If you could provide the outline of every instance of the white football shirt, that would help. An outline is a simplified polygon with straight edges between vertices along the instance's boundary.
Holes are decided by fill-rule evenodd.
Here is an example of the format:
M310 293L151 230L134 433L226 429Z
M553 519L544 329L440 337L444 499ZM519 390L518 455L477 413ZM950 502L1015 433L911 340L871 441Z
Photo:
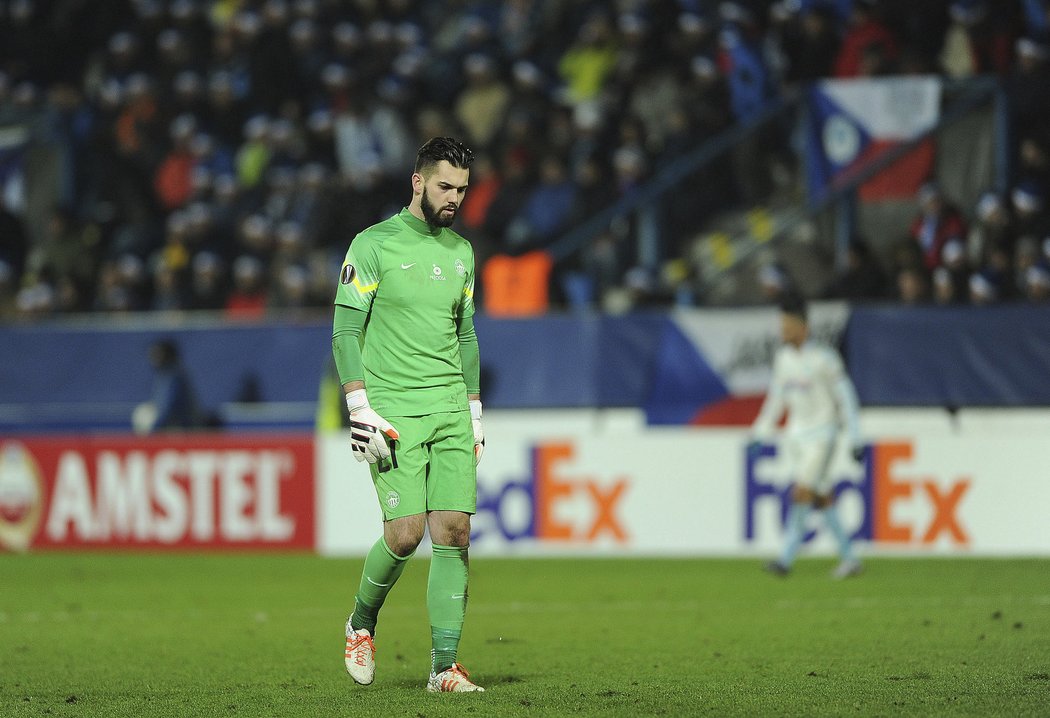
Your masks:
M787 410L787 418L784 431L786 438L797 440L830 440L841 430L845 430L855 445L859 436L857 399L853 385L845 371L841 358L832 348L810 340L798 348L789 344L782 345L775 355L771 385L761 410L753 426L753 433L758 438L770 438L783 414Z

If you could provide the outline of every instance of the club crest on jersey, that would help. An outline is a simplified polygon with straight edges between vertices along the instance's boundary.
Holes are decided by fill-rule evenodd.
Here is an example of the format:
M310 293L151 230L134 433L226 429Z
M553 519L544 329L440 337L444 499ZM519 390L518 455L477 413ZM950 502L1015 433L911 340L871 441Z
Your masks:
M461 259L456 258L455 263L455 270L460 277L464 276L466 272L465 266Z
M433 263L433 272L431 276L431 280L441 281L445 281L446 278L443 275L442 269L437 265Z
M356 270L352 264L345 264L342 268L340 275L340 283L344 285L350 285L356 276Z
M397 507L400 503L400 497L398 493L394 491L389 491L386 498L386 503L389 508L393 509Z

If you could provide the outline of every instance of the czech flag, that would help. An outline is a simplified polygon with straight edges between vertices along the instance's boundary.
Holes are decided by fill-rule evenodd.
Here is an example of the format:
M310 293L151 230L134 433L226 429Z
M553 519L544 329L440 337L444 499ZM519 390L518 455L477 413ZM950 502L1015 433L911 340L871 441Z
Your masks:
M813 84L809 90L807 132L807 177L810 201L818 202L833 188L891 149L915 139L936 126L940 118L941 82L939 78L922 76L825 80ZM862 200L874 200L912 198L932 172L934 160L934 144L931 137L913 149L860 187L859 195Z

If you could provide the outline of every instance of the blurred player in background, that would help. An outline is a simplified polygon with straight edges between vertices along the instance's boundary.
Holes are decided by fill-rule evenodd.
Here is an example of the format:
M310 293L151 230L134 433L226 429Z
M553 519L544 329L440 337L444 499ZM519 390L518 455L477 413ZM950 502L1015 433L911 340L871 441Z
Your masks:
M199 406L192 380L182 362L178 346L173 340L165 338L153 342L148 349L149 360L154 370L154 374L150 401L137 405L132 416L132 427L137 433L144 434L169 431L183 431L202 427L207 422Z
M456 659L467 604L469 519L476 510L476 467L484 447L481 419L479 348L473 324L474 256L470 243L450 229L465 195L473 153L453 138L433 138L420 147L412 177L412 200L401 212L361 232L352 241L343 264L335 301L333 351L349 414L353 455L359 461L367 461L384 516L383 534L367 554L353 612L346 624L345 668L358 684L372 684L375 672L375 635L379 610L428 528L433 548L426 599L432 632L432 669L426 689L435 692L481 691Z
M799 295L789 295L781 301L781 329L783 344L775 354L772 382L761 410L752 427L752 440L747 447L750 454L757 455L762 441L771 439L785 410L787 414L782 446L793 472L792 500L787 517L787 531L781 558L766 565L767 570L779 575L788 574L806 533L806 520L811 508L821 511L825 523L837 541L840 561L833 574L837 579L857 575L862 568L835 511L830 472L831 462L839 436L844 432L849 440L853 457L859 461L863 454L858 425L858 404L855 389L836 350L809 339L806 303Z

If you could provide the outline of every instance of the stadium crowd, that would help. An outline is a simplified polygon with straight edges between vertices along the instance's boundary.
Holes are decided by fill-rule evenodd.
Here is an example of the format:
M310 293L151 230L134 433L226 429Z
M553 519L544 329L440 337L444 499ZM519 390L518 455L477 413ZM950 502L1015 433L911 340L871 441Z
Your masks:
M6 316L91 311L206 309L243 317L331 303L336 268L353 234L404 206L409 192L404 182L421 140L438 134L458 136L478 152L458 229L475 244L480 267L493 255L540 250L599 210L636 191L661 164L759 112L777 95L816 78L895 74L1000 75L1012 98L1017 183L1006 196L988 193L975 208L959 208L933 183L919 193L920 213L887 264L860 239L850 249L850 267L825 289L825 296L917 302L982 302L1050 298L1050 214L1045 193L1050 177L1048 8L1042 0L983 1L803 0L718 2L701 0L509 0L505 2L394 0L8 0L0 3L0 129L0 310ZM711 211L751 198L760 184L794 172L787 134L770 134L754 162L711 170L707 180L676 190L666 216L666 257L675 257ZM589 277L598 295L637 276L634 227L619 222L558 265ZM41 208L14 178L15 158L54 172L55 201Z

